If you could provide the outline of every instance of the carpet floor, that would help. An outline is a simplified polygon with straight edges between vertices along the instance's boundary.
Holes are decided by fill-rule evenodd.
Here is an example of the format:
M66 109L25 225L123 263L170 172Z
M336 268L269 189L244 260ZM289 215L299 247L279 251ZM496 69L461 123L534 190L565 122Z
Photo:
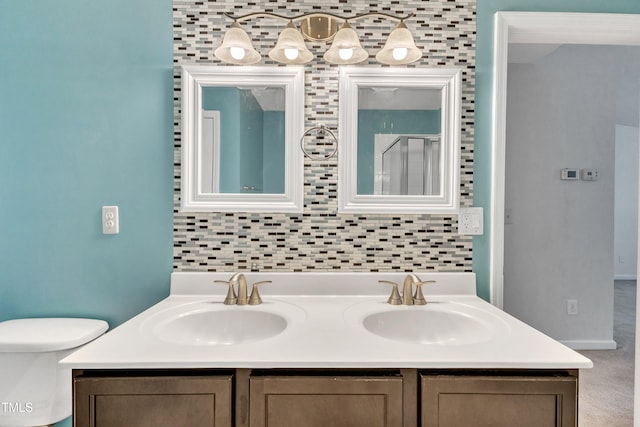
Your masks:
M579 352L594 362L594 368L581 370L580 374L579 395L579 427L632 427L633 423L635 331L636 293L636 281L615 281L614 312L614 339L617 344L617 350L585 351Z

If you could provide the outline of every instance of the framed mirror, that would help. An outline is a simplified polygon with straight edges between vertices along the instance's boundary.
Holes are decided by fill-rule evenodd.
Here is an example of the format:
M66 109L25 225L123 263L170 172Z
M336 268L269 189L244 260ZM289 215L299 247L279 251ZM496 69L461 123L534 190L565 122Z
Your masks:
M303 212L303 157L299 148L298 141L303 132L304 108L304 67L243 67L191 65L182 67L182 159L181 210L187 212Z
M461 69L341 67L340 72L339 131L341 145L339 161L339 212L350 213L456 213L459 209Z

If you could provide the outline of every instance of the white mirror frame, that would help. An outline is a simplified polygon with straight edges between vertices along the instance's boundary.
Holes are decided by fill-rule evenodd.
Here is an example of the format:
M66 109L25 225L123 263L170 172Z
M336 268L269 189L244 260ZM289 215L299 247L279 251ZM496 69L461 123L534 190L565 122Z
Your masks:
M394 68L348 67L340 67L339 129L340 141L338 202L340 213L396 213L433 214L454 213L459 212L460 184L459 170L460 166L461 113L461 68ZM442 145L441 165L443 194L433 196L399 195L357 195L358 89L362 87L414 87L438 89L442 91L441 137Z
M298 142L303 132L304 120L304 68L300 66L274 67L263 67L259 66L245 67L194 65L185 65L181 67L182 73L182 129L181 212L270 212L299 213L303 211L303 157ZM206 193L202 191L201 179L202 163L201 153L202 93L201 88L208 86L279 86L285 88L285 185L284 194Z

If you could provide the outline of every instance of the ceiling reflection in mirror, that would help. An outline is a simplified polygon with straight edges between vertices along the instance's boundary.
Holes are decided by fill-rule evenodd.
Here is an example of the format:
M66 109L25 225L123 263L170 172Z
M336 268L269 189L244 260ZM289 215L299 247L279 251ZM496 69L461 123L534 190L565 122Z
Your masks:
M441 140L442 90L435 88L413 87L370 87L362 86L358 88L357 194L368 195L441 195Z

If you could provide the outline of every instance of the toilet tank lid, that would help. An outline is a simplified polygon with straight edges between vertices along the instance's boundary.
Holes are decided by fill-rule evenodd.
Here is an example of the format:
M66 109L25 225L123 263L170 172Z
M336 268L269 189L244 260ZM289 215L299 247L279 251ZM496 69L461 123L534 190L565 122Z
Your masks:
M0 322L0 352L43 352L65 350L71 349L85 344L103 334L108 328L107 322L102 320L77 318L28 318L26 319L17 319Z

